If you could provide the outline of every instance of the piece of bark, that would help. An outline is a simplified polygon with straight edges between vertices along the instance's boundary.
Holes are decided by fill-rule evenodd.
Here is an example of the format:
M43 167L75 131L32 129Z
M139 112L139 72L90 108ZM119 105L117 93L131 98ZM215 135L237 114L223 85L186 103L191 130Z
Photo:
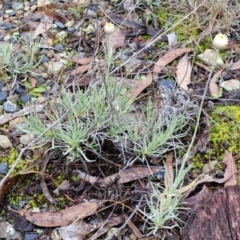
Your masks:
M196 210L190 217L183 231L182 238L184 240L227 240L240 239L240 191L239 187L235 186L229 186L218 191L209 196L204 200L201 203Z

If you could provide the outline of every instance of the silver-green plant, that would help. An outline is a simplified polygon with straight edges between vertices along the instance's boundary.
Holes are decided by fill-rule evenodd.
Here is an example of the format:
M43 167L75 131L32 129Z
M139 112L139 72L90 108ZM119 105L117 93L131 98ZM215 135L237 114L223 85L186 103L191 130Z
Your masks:
M132 150L141 157L143 161L148 157L158 157L171 150L176 149L182 147L181 138L187 135L187 129L183 130L189 120L185 117L183 113L177 116L175 113L167 112L164 113L161 109L155 109L152 100L148 100L146 108L142 111L142 115L141 119L136 120L129 124L127 130L128 134L133 146Z
M9 73L15 78L20 75L24 75L24 74L32 72L32 69L36 67L40 64L41 60L41 59L37 61L36 58L36 54L39 48L39 43L35 43L31 40L30 39L29 43L25 43L22 41L18 40L16 44L10 43L6 43L0 44L0 67Z
M50 101L45 111L46 119L39 119L37 115L32 115L27 118L25 126L20 129L26 133L38 135L46 130L51 123L56 122L68 111L65 117L59 122L53 128L46 132L39 142L40 144L49 143L55 148L61 149L63 153L71 161L81 156L84 161L90 161L85 154L87 150L94 152L101 150L102 143L106 140L110 140L120 151L134 155L134 160L138 159L144 161L149 157L158 157L170 150L183 146L180 139L186 135L187 129L183 129L189 120L191 115L183 113L186 109L175 110L180 106L175 106L169 101L163 102L162 110L155 107L153 102L150 98L146 107L142 107L141 116L138 120L133 117L134 105L130 99L128 87L120 81L117 81L110 73L111 66L114 60L113 51L109 41L105 51L107 67L105 76L101 86L90 86L85 90L78 89L75 93L62 89L60 97Z

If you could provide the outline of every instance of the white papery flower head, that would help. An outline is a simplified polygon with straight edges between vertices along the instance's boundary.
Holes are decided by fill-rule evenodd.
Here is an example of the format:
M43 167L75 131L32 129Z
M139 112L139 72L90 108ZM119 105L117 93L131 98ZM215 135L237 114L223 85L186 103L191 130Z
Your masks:
M229 41L227 36L221 33L220 33L216 35L213 40L213 47L217 49L224 49L227 45Z
M114 32L115 28L113 24L111 23L106 23L104 27L105 32L108 34L110 34Z

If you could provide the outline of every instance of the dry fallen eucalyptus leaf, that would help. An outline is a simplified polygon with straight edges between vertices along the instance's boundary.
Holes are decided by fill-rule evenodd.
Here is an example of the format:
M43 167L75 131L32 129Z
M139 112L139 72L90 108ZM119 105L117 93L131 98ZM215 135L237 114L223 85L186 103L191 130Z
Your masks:
M37 213L29 212L25 213L25 216L27 220L34 224L38 226L45 227L50 227L65 226L79 219L82 219L88 216L92 215L96 212L98 207L98 203L96 202L85 202L74 206L69 207L65 209L55 212L45 212Z
M48 31L51 27L53 23L53 18L44 14L44 18L43 19L41 23L40 21L40 23L36 29L34 34L33 39L36 39L39 35Z
M130 90L129 94L130 94L131 99L135 99L144 89L151 85L152 81L152 74L150 73L148 73L147 77L145 76L143 76L143 78L136 81L135 82L131 87Z
M162 71L164 67L173 61L177 58L181 56L183 53L187 53L193 51L193 49L187 48L179 48L181 49L177 49L170 51L163 56L159 58L157 62L155 64L153 69L153 73L156 75Z
M185 54L180 60L177 65L176 78L178 84L180 88L184 90L184 91L188 91L188 86L191 82L191 77L192 67L190 63L188 58L188 54Z

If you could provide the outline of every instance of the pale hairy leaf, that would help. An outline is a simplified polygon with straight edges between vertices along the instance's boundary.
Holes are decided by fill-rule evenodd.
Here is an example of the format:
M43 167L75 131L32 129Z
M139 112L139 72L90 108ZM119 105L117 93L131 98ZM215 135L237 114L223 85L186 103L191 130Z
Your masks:
M227 151L225 151L224 160L223 160L226 165L227 165L225 170L224 177L225 178L229 178L225 183L224 185L225 187L230 186L236 186L237 184L237 180L236 176L237 172L237 167L232 155L232 154Z

